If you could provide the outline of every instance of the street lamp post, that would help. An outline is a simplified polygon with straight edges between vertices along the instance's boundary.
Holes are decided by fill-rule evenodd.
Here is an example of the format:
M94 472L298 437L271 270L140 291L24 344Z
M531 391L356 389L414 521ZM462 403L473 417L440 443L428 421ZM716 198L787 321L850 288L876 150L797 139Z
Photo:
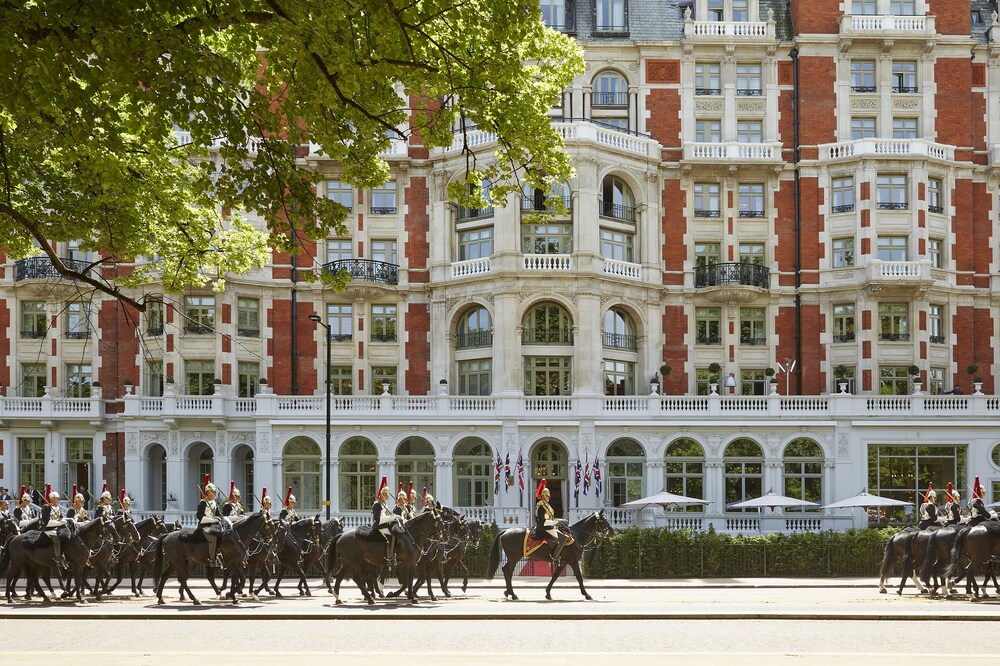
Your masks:
M329 325L323 322L320 316L314 314L309 316L310 321L322 326L326 333L326 379L325 430L325 494L326 518L328 522L331 517L331 395L332 391L330 370L331 362L331 330Z

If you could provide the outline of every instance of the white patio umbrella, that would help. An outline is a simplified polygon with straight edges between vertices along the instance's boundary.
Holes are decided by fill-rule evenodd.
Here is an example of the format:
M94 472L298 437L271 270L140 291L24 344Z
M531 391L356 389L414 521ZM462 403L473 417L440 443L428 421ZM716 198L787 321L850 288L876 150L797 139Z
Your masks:
M660 506L666 509L670 506L675 506L679 507L693 505L706 505L711 503L710 501L671 493L666 491L661 492L651 496L631 501L624 504L621 506L633 508L643 508L649 506Z
M769 507L773 510L779 507L785 508L790 507L805 507L816 508L820 506L815 503L786 496L776 494L770 489L766 494L760 497L729 504L726 508L736 509Z
M882 497L870 494L865 489L858 495L823 506L824 509L847 508L891 507L904 506L908 505L908 502Z

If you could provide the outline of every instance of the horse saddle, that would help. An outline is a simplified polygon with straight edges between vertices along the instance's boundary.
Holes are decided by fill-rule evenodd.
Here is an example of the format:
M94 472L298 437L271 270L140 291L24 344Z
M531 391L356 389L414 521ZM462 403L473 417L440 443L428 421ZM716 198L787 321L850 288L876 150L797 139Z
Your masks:
M555 539L550 537L542 540L538 540L533 537L530 532L526 532L523 547L525 557L530 555L547 543L556 541ZM573 536L569 535L565 545L571 545L574 541Z
M192 544L199 543L203 543L207 540L201 529L183 528L179 532L178 539L182 542Z
M33 550L52 545L51 539L43 531L37 530L32 530L23 534L21 542L22 546L27 550Z
M384 541L384 538L378 530L374 529L374 525L365 524L356 528L356 534L361 539L369 541Z

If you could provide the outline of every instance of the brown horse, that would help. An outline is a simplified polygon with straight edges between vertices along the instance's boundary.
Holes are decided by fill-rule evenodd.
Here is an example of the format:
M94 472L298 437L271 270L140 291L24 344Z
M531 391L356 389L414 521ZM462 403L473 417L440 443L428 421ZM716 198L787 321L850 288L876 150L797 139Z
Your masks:
M580 563L584 551L594 540L612 536L614 531L601 509L569 527L574 540L572 544L566 544L561 554L560 563L554 570L546 590L546 599L551 600L551 590L554 583L564 570L567 564L573 569L581 592L587 601L592 599L584 586ZM518 599L512 588L512 576L517 563L524 557L539 561L551 561L552 544L548 542L529 553L524 551L525 539L528 532L525 528L515 528L499 533L494 539L491 549L490 563L486 578L491 581L500 565L501 547L507 560L502 569L506 580L505 598Z

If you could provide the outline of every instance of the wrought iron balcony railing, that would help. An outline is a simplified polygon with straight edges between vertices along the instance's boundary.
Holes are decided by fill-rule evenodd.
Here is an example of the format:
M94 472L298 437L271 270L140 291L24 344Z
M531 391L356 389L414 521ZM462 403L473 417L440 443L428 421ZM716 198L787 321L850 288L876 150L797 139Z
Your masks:
M558 328L542 329L538 330L526 328L522 330L522 344L573 344L573 339L572 330L568 328Z
M855 333L850 333L848 334L837 334L833 335L833 343L847 343L855 341Z
M31 279L67 279L60 275L56 270L50 259L46 256L38 256L19 260L15 262L15 281ZM63 258L62 262L68 269L83 273L90 266L90 262Z
M323 266L323 270L330 273L337 273L345 270L353 280L391 285L398 285L398 265L385 262L358 258L332 261Z
M763 265L748 263L715 263L695 267L695 288L722 286L750 286L765 289L769 289L769 269Z
M628 105L628 92L592 92L592 105L595 107L624 107Z
M637 343L636 336L632 334L622 334L605 332L603 335L603 346L606 348L630 350L634 351L637 350Z
M852 202L851 204L847 204L837 205L832 206L832 212L836 214L837 213L841 213L850 212L854 211L855 206Z
M460 333L456 336L456 348L461 349L487 347L492 346L493 342L493 330L473 330Z
M879 333L879 341L896 342L905 342L910 340L910 335L907 333Z
M564 208L567 213L571 210L571 197L566 196L560 197L543 197L524 195L522 197L521 209L524 211L551 212L556 211L556 205L557 201L561 201Z
M929 342L935 344L945 344L945 336L941 335L929 335Z
M622 221L635 222L635 209L634 207L601 200L600 203L600 213L601 217L609 218Z

